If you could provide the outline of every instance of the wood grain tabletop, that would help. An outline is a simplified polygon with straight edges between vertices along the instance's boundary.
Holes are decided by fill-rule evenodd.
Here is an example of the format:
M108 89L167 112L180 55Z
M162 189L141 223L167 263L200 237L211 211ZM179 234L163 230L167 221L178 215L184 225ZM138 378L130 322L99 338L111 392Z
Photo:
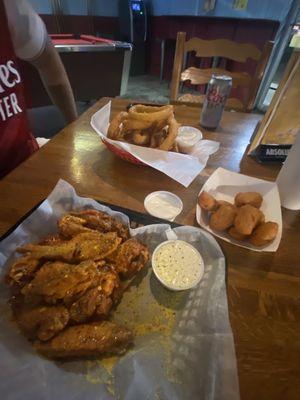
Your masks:
M260 164L244 154L260 117L255 114L225 112L219 128L215 131L204 131L204 138L216 140L221 143L220 150L209 159L207 166L187 189L162 173L145 166L136 166L119 159L104 146L90 125L90 118L95 111L108 102L109 98L102 98L76 121L68 126L59 133L47 144L12 172L0 181L0 236L10 228L24 215L47 196L61 177L74 186L78 194L134 210L144 212L143 202L146 195L154 190L169 190L180 196L184 205L184 211L175 221L182 224L196 225L195 210L197 195L203 184L215 169L221 166L234 171L268 180L275 180L280 166ZM242 400L295 400L300 398L300 216L300 212L283 210L283 233L280 247L276 253L258 253L218 240L226 256L228 267L228 298L230 319L235 340L241 396ZM180 123L199 127L199 108L183 106L175 106L175 116ZM112 114L125 109L130 100L114 99L112 103Z

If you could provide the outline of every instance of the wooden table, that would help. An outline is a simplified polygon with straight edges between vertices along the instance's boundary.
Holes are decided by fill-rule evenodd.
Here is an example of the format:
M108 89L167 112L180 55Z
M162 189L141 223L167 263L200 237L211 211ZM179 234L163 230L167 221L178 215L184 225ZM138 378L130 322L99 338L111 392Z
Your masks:
M148 193L155 190L170 190L183 198L184 210L177 219L179 223L195 225L195 204L198 192L209 175L219 166L235 171L273 181L278 173L279 167L259 164L244 154L250 138L260 117L254 114L232 113L226 112L223 117L221 127L215 132L204 132L204 137L221 141L221 150L209 159L208 166L187 189L156 170L147 167L135 166L119 159L105 148L90 126L90 116L109 100L102 99L75 122L64 129L39 151L0 182L0 235L4 233L26 213L49 194L60 177L73 184L79 194L135 210L144 212L143 201ZM220 241L228 262L228 297L230 318L235 339L242 400L287 400L300 398L300 262L300 213L283 210L283 237L278 251L274 254L257 253ZM176 117L180 122L190 125L199 126L199 110L193 107L177 106ZM130 100L113 100L113 113L124 109Z

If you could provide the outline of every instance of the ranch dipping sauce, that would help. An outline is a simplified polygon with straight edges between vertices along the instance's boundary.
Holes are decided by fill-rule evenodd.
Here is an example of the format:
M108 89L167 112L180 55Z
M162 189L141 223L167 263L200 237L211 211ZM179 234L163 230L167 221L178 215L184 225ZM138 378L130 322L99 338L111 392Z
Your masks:
M187 154L191 153L191 152L195 146L202 138L202 133L199 129L189 126L181 126L178 131L178 135L176 139L177 144L179 147L180 152Z
M159 216L162 215L165 219L170 220L174 219L180 212L180 208L176 205L171 204L167 199L161 198L152 198L152 199L148 201L147 206L148 210L151 215Z
M152 265L154 273L163 285L172 290L185 290L194 287L202 278L204 271L204 265L203 260L200 254L193 246L186 242L179 240L171 240L164 242L155 249L152 258Z
M172 221L182 212L183 206L181 199L176 195L170 192L164 191L158 191L150 193L145 199L144 202L145 209L149 212L148 213L156 217Z

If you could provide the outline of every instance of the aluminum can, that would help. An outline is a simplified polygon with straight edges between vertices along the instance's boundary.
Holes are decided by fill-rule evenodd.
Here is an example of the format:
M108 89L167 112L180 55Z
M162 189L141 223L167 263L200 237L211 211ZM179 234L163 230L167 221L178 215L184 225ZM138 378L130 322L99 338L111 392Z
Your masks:
M215 75L213 74L208 84L206 95L203 106L200 120L200 124L204 127L208 128L213 129L217 128L220 122L225 105L227 99L231 90L232 84L232 79L230 76L222 75Z

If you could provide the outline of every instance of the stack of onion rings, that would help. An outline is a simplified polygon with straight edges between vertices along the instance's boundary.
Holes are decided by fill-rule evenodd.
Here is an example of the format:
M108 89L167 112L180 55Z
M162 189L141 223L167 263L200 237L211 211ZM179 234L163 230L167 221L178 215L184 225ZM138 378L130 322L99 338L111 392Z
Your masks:
M108 130L108 138L115 140L125 141L134 144L158 149L168 151L174 151L178 152L176 141L179 125L175 119L172 105L160 106L148 106L139 104L131 107L128 112L120 112L111 120Z

